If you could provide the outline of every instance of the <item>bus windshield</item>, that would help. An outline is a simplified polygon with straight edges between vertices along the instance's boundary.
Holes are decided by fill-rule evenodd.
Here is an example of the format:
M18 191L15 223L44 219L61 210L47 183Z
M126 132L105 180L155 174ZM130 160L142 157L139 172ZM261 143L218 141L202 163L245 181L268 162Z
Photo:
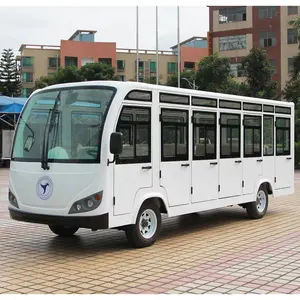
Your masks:
M48 155L48 162L93 163L100 162L100 141L105 117L110 103L114 97L116 89L112 87L90 87L75 87L56 89L38 92L29 99L21 114L16 131L12 155L12 160L21 161L41 162L42 158L44 141L47 139L47 148L45 153Z

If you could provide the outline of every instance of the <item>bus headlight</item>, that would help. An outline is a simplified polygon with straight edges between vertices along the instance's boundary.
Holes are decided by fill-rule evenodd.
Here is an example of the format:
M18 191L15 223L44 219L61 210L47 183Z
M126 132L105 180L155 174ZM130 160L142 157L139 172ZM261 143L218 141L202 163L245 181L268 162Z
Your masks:
M103 191L97 193L79 200L75 201L69 211L69 214L77 213L81 213L91 211L97 208L101 203L102 199Z
M17 200L13 193L9 190L8 199L9 199L9 203L17 208L19 208Z

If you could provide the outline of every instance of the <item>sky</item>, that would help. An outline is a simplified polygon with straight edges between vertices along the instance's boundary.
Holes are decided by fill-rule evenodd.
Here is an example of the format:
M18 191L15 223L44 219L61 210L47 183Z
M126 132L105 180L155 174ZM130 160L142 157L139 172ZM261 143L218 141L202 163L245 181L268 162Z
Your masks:
M0 9L0 51L6 48L13 48L16 55L21 44L38 44L59 45L61 39L67 40L77 29L92 30L97 30L95 41L108 42L117 42L117 48L136 48L136 7L122 6L107 7L29 7L1 7ZM209 26L208 8L205 6L180 6L180 40L182 41L192 36L206 36ZM158 7L158 50L170 50L170 47L177 43L177 6L166 6L164 7ZM139 49L156 49L156 31L155 6L144 7L139 7Z

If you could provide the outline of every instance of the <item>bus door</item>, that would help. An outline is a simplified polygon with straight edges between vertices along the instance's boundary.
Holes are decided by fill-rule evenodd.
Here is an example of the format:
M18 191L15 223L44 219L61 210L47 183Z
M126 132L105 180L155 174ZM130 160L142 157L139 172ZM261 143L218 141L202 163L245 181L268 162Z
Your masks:
M275 178L276 178L275 183L275 189L279 189L288 188L292 187L293 183L293 177L294 171L293 160L291 154L291 119L288 117L276 117L276 148L275 169L275 173L276 171Z
M167 193L169 206L176 206L190 203L191 187L191 163L189 159L189 110L175 109L161 107L160 116L161 142L160 182L160 186L164 187Z
M233 113L220 113L220 148L219 183L219 198L224 198L229 197L240 196L242 193L242 184L243 166L243 162L241 156L241 115Z
M144 107L125 105L122 109L118 122L116 131L123 133L123 151L116 160L114 168L114 197L115 201L114 210L114 215L128 214L132 212L135 196L139 189L152 187L152 178L153 172L152 167L151 144L151 107Z
M192 198L192 202L197 202L214 200L218 199L218 171L219 169L217 157L217 113L215 112L193 111L193 150L192 173L192 185L193 189Z

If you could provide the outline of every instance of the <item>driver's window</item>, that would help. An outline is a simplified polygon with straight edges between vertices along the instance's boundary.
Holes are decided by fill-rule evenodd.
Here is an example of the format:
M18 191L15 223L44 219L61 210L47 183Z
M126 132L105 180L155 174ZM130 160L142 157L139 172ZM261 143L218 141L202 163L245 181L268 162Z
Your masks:
M121 164L142 163L151 162L151 108L128 106L124 106L120 115L117 126L117 131L123 133L123 149L122 153L118 156L117 160L117 164Z

